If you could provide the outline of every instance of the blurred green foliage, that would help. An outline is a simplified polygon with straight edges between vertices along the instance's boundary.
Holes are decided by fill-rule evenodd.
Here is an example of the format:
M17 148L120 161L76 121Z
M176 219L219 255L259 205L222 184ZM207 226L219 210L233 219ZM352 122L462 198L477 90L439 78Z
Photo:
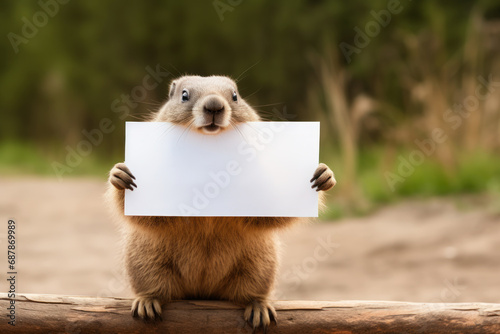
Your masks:
M377 147L360 153L360 168L357 175L357 183L359 187L354 199L350 198L344 198L341 191L327 197L328 209L321 216L326 219L332 219L342 217L346 215L362 215L370 212L382 205L394 202L402 198L410 197L426 198L434 196L445 196L457 194L471 194L484 193L492 198L500 198L500 156L493 155L481 151L462 155L456 171L449 173L442 165L431 159L425 160L405 182L392 191L383 176L387 170L396 171L399 166L395 161L390 167L383 162L383 148ZM346 172L340 168L343 164L338 164L339 158L338 154L328 152L331 154L323 154L323 160L334 169L337 175L342 175ZM404 156L408 156L408 151L397 152ZM338 187L342 185L342 178L338 177L339 181Z
M33 22L33 15L42 9L38 1L4 1L0 13L0 29L5 37L0 45L0 98L3 114L0 130L1 139L11 138L41 142L75 143L82 137L81 130L95 128L102 117L118 118L111 110L111 102L141 83L146 67L160 64L175 77L186 72L203 75L225 74L237 77L247 70L239 83L243 96L253 94L251 100L256 104L282 103L302 119L315 119L307 110L306 89L315 76L308 53L322 53L325 44L336 46L342 41L352 43L355 33L353 29L373 19L369 11L386 9L388 1L243 1L231 11L225 12L221 21L212 2L176 1L72 1L59 5L58 13L48 21L28 43L19 45L19 52L15 53L7 37L9 31L21 35L24 17ZM384 62L382 49L389 48L398 31L416 32L426 30L442 35L450 54L462 46L469 12L479 4L487 10L493 6L494 1L424 1L400 2L404 8L380 34L349 64L344 63L356 81L354 89L376 92L376 81L390 81L397 70ZM120 129L104 143L103 153L116 148L122 140L123 127L120 123ZM152 92L145 102L160 103L166 98L166 83ZM144 102L134 112L140 114L156 108ZM389 91L385 96L393 101L402 97Z
M433 127L404 128L426 112L426 103L414 104L411 97L419 92L417 82L433 81L439 88L443 83L434 77L442 76L449 82L465 82L464 72L472 78L494 72L492 59L498 56L496 49L468 56L476 40L470 33L476 15L483 22L499 22L500 2L493 0L460 1L404 0L398 2L402 9L376 36L347 62L338 45L343 42L355 45L356 27L361 29L393 0L353 1L280 0L231 1L75 1L42 0L38 1L3 1L0 13L0 30L4 36L0 49L0 103L2 114L0 125L0 172L52 173L51 161L64 162L69 147L74 149L85 136L81 132L99 128L102 119L110 118L115 126L77 167L72 168L71 174L104 174L111 163L123 159L124 121L140 119L157 108L165 99L169 81L183 74L222 74L238 78L239 92L265 116L271 117L273 108L286 108L294 120L322 120L323 158L335 167L341 188L343 173L350 169L341 167L347 145L339 155L337 129L344 127L333 116L337 109L328 107L325 99L330 95L336 97L322 79L326 69L319 64L332 58L336 64L329 75L345 74L342 92L348 104L364 93L377 103L376 127L360 122L360 130L354 142L357 187L351 193L371 203L391 201L396 196L438 194L460 191L481 191L490 186L488 177L498 179L499 163L490 147L470 147L465 151L453 147L453 164L446 163L446 155L430 158L394 192L389 191L383 172L397 169L396 154L387 160L387 147L400 152L411 152L413 137L405 142L396 135L397 129L411 129L416 137L429 131ZM133 108L129 117L123 120L112 104L141 84L148 67L155 69L158 65L171 74ZM57 11L28 39L13 48L12 33L22 37L26 20L32 23L38 12L48 13L45 7ZM444 95L445 109L466 92L461 84ZM450 61L459 65L447 71ZM221 14L221 2L226 10ZM428 98L429 106L435 101Z

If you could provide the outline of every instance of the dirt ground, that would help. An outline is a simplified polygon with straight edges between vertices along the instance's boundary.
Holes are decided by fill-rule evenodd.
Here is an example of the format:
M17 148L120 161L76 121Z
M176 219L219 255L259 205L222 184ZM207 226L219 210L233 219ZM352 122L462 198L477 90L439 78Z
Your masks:
M275 299L334 300L388 300L432 302L500 302L500 215L476 197L460 199L442 199L403 202L383 209L367 217L345 219L332 223L318 221L300 225L283 234L282 265L275 295ZM7 220L15 219L17 227L17 250L18 292L103 296L132 296L121 271L119 234L106 209L102 197L106 184L101 180L90 178L68 178L61 182L51 178L29 177L2 177L0 181L0 240L0 262L7 273ZM7 290L6 280L2 280L2 292Z

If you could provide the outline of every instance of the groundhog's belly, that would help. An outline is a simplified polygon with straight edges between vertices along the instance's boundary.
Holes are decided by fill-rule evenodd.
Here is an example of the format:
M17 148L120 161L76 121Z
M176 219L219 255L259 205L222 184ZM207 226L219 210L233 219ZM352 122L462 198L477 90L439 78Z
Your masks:
M210 239L193 239L189 241L178 244L175 260L179 269L181 283L185 291L185 298L209 298L213 295L218 295L218 292L230 277L231 273L237 268L241 267L246 256L247 251L244 244L230 240L219 239L215 236Z
M149 293L154 290L159 295L165 294L170 299L184 299L188 298L209 299L225 299L234 300L239 295L252 293L248 288L249 282L257 286L253 294L268 293L260 290L271 287L274 277L277 260L274 237L270 234L253 233L244 229L206 229L201 231L195 228L185 231L169 231L163 235L134 231L128 236L127 259L127 267L132 286L135 293Z

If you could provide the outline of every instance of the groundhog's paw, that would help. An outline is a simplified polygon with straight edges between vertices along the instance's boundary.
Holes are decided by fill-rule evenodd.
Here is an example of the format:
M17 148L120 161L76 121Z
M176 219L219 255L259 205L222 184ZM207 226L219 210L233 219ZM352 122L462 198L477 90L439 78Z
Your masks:
M117 163L111 170L109 176L109 182L115 187L120 190L126 189L133 190L133 186L138 187L134 182L135 178L128 168L124 163Z
M161 309L161 305L158 299L153 298L149 297L137 297L134 301L131 308L132 316L141 318L145 320L162 320L161 314L162 310Z
M277 315L275 310L273 306L266 301L255 301L246 306L244 314L244 318L249 324L253 328L254 332L262 326L264 333L266 332L271 322L275 322L277 325Z
M327 191L335 186L336 182L334 174L330 168L326 164L320 163L313 176L310 182L314 182L310 188L316 188L316 191Z

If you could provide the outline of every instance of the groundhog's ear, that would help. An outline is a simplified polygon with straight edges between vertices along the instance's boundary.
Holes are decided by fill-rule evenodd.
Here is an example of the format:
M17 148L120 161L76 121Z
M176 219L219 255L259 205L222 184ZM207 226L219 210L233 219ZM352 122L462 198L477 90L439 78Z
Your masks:
M176 86L176 81L172 81L170 85L169 92L169 98L172 98L175 92Z

